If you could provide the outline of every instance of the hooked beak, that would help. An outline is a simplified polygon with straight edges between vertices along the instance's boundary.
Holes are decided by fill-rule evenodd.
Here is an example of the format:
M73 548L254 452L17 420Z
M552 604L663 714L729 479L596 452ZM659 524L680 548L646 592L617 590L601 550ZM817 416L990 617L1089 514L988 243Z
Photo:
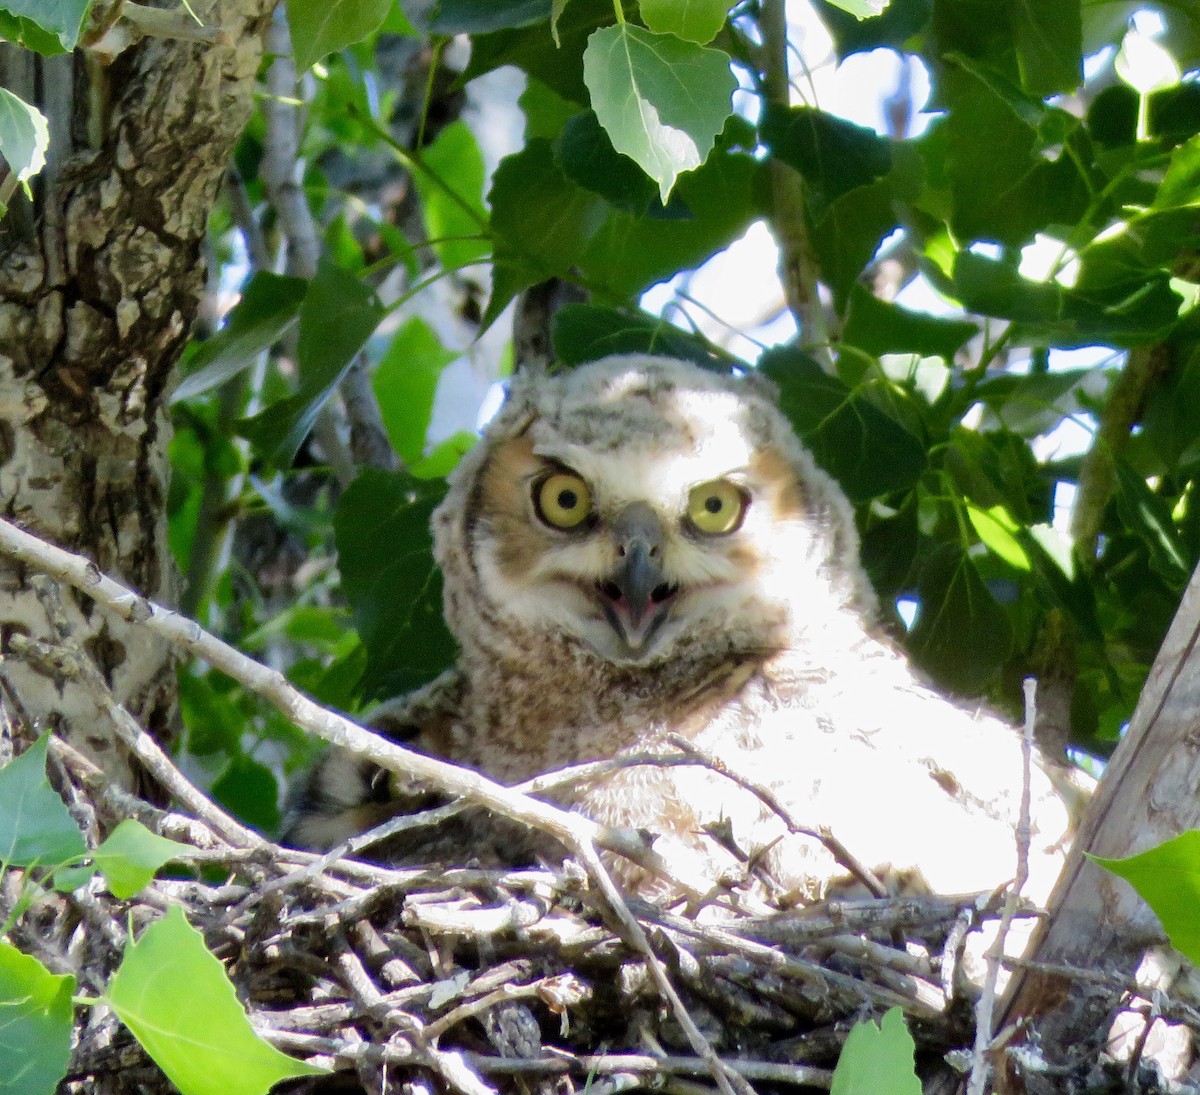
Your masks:
M669 612L677 587L668 582L662 565L663 547L663 527L658 517L647 504L632 503L619 516L613 526L613 534L620 562L612 576L599 584L603 607L609 622L632 651L642 651Z

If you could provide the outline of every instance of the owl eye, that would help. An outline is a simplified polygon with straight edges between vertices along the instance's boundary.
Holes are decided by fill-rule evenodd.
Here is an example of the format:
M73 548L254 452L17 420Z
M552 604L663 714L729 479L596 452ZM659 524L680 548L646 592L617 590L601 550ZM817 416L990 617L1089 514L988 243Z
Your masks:
M582 478L570 472L558 472L550 475L535 485L533 497L537 514L546 524L559 529L573 529L581 525L591 514L592 502L590 489Z
M723 535L734 531L739 527L744 516L748 501L745 495L734 483L722 479L703 483L690 490L687 509L687 519L696 530L707 535Z

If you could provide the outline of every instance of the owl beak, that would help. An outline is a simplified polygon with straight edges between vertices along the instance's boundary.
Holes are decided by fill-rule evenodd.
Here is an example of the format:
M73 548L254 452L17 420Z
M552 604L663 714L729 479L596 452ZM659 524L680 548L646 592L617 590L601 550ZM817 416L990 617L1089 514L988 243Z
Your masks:
M622 512L612 526L620 564L610 579L599 584L604 609L609 622L632 650L641 650L667 615L677 588L667 581L662 565L663 547L663 526L654 511L645 503L633 503Z

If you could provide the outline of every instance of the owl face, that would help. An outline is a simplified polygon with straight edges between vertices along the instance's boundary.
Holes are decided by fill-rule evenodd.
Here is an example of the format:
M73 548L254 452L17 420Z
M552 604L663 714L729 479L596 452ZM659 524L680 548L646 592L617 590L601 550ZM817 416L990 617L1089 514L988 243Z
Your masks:
M435 522L438 555L447 575L447 616L464 646L482 633L552 635L613 664L649 665L701 643L729 650L771 650L787 643L806 603L859 596L863 590L843 579L839 555L856 561L857 544L848 507L834 484L815 467L763 390L742 379L720 376L668 358L609 358L558 377L531 379L516 386L505 409L461 468Z

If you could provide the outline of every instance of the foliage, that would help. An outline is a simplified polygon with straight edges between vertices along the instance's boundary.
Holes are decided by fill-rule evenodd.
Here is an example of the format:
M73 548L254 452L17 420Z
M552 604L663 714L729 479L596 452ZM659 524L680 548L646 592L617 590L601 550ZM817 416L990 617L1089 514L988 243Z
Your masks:
M757 367L774 381L796 430L856 505L867 569L915 660L942 683L1015 710L1022 676L1068 682L1073 742L1101 754L1117 740L1200 550L1200 262L1200 18L1184 4L1138 4L1162 23L1157 36L1127 23L1127 5L981 0L813 0L841 58L895 49L929 73L932 117L923 132L875 132L838 116L832 103L782 99L786 50L772 55L768 21L779 0L674 4L653 0L440 0L423 22L380 0L287 0L295 61L307 76L302 191L322 258L313 270L272 268L291 246L265 156L271 124L260 107L235 156L251 220L226 200L212 215L212 251L241 302L186 352L175 397L170 542L186 584L183 606L246 651L262 655L320 701L352 711L430 679L453 660L453 643L441 623L426 520L469 437L428 444L438 383L467 349L419 305L442 290L471 337L497 325L523 291L557 278L580 292L551 322L554 355L565 366L632 349L678 354L720 369ZM186 750L222 804L269 831L279 823L282 782L312 759L313 743L231 684L191 668L180 675ZM679 292L668 320L642 296L664 282L677 286L761 221L773 228L789 268L808 268L822 323L740 360ZM130 829L90 852L44 774L45 740L0 772L0 859L76 886L100 869L114 893L131 893L174 853ZM508 64L524 72L524 138L489 175L474 133L456 117L462 86ZM0 0L0 36L45 55L89 44L88 0ZM0 150L9 168L0 199L37 176L46 159L47 127L35 108L0 90ZM338 436L348 378L365 361L383 432L403 467L372 467ZM29 976L31 1024L60 1022L63 987L0 952L0 981ZM154 954L159 933L199 954L174 913L130 951ZM1095 432L1087 454L1055 455L1066 423ZM417 60L410 86L383 63L398 42ZM454 35L471 38L465 70L443 77ZM946 312L930 315L902 293L920 279ZM1055 521L1055 505L1077 489L1074 531ZM191 1050L166 1070L188 1091ZM130 997L124 966L112 1002Z
M137 942L130 942L103 998L184 1095L261 1095L281 1079L319 1073L318 1069L285 1056L256 1035L220 962L208 951L200 934L189 926L180 907L171 906L163 918L146 928ZM98 870L116 898L131 898L151 881L160 867L193 849L152 833L134 819L123 821L96 849L89 851L75 822L46 777L49 735L45 735L0 771L0 873L14 867L34 867L18 909L40 899L38 875L64 892L88 886ZM73 976L54 976L39 960L0 940L0 1091L8 1095L51 1095L66 1072L71 1050Z
M1088 855L1094 862L1129 882L1157 915L1172 945L1192 963L1200 962L1200 922L1197 917L1197 910L1200 906L1200 831L1189 831L1144 852L1120 860Z
M906 1027L902 1010L896 1006L886 1011L878 1025L869 1019L855 1024L847 1037L834 1074L830 1095L921 1095L921 1084L914 1071L915 1044Z

